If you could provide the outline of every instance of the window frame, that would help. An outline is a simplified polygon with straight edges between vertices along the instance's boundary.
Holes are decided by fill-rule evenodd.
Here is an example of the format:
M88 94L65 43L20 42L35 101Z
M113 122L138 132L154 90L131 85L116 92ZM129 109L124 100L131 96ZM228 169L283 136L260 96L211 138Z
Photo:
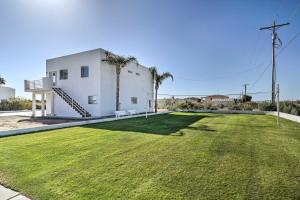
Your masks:
M131 104L138 104L138 98L136 97L131 97Z
M68 80L68 69L62 69L60 70L59 71L59 80ZM64 76L65 74L66 76L67 77ZM65 72L67 73L64 73Z
M83 78L88 78L89 76L89 66L85 65L87 66L81 66L80 71L80 77ZM83 76L86 74L84 74L85 70L83 69L87 69L87 76Z
M88 104L90 105L97 104L97 96L95 95L89 95L88 98ZM96 98L94 99L89 99L91 98Z

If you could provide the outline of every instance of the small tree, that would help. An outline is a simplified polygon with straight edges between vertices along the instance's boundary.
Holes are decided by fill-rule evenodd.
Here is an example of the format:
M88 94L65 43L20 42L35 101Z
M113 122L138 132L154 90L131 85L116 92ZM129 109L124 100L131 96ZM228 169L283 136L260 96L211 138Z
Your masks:
M173 75L169 72L165 72L161 74L158 74L157 68L156 67L153 67L149 68L149 69L152 75L155 89L155 112L157 112L157 106L158 108L157 101L157 96L159 87L165 79L170 78L172 79L172 82L174 80Z

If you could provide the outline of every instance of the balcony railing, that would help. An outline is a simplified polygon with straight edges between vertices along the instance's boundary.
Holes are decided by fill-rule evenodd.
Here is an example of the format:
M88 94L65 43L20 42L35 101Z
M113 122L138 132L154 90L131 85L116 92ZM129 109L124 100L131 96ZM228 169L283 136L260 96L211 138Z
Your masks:
M26 92L37 91L44 91L51 90L53 85L53 82L51 78L47 77L43 77L42 79L38 80L25 80L24 83L24 89Z

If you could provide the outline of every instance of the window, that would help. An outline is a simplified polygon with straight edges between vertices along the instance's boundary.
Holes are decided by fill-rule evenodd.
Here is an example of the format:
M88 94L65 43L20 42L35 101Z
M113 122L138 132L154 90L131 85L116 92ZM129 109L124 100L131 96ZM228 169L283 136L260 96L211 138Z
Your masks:
M96 104L97 102L97 100L96 96L88 96L88 104Z
M140 73L136 73L137 76L140 76Z
M128 70L128 73L134 73L130 70Z
M89 67L87 66L81 66L81 76L82 78L89 77Z
M148 101L149 107L150 109L151 107L151 100Z
M137 97L131 97L131 103L133 104L137 104Z
M66 69L62 70L60 70L60 80L64 80L68 79L68 70Z

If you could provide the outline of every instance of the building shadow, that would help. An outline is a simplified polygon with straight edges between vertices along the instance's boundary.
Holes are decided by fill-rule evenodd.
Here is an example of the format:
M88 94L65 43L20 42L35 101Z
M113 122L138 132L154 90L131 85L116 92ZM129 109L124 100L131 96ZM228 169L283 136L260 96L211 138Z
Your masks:
M145 117L141 117L121 120L109 122L105 122L96 124L85 125L81 127L83 127L115 131L119 131L134 132L152 134L167 135L182 136L179 131L183 129L189 128L192 124L202 119L211 116L190 114L182 113L170 113L166 114L150 116L146 119Z

